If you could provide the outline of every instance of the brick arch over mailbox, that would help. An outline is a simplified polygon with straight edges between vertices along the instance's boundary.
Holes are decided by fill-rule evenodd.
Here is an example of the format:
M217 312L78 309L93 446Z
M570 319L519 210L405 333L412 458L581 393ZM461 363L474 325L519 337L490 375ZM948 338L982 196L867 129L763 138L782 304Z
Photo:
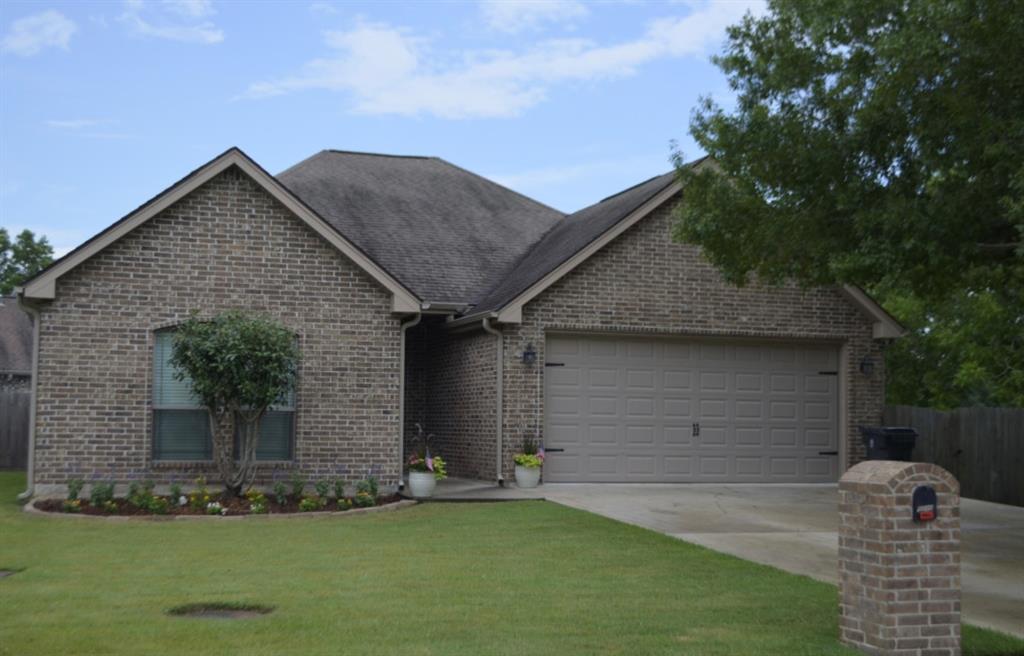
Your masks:
M672 207L668 202L629 229L524 306L521 324L505 325L504 423L505 477L512 473L511 459L525 434L543 432L545 343L549 334L569 333L748 340L834 346L838 355L838 391L843 453L839 465L857 463L864 455L855 426L879 422L885 389L880 342L872 338L873 319L864 315L838 289L751 285L741 288L728 284L695 247L671 241ZM539 352L538 365L523 365L517 355L531 342ZM867 356L876 364L872 376L860 374L858 364Z

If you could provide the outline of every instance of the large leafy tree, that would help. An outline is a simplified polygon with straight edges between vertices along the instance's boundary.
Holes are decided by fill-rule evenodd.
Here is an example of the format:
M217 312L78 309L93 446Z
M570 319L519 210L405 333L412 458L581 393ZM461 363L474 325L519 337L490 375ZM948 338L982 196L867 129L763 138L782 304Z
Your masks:
M1024 65L1024 13L1016 3L993 0L828 0L821 2L773 0L765 17L748 17L729 30L728 47L716 60L737 95L735 108L724 108L705 98L693 113L690 126L696 140L718 164L679 172L688 188L678 216L676 237L702 246L709 259L733 282L796 280L807 285L850 283L872 290L912 331L890 348L892 401L946 406L974 402L1024 404Z
M12 242L8 230L0 227L0 296L10 294L14 288L50 264L53 259L53 250L45 235L37 239L32 231L26 229L19 233Z
M253 482L256 472L256 451L259 439L259 424L269 408L292 389L298 358L298 349L294 334L273 320L239 311L228 311L208 320L193 317L179 327L175 334L170 361L178 370L176 378L188 381L193 392L207 409L215 461L225 486L236 495L242 494ZM237 434L237 454L234 446Z

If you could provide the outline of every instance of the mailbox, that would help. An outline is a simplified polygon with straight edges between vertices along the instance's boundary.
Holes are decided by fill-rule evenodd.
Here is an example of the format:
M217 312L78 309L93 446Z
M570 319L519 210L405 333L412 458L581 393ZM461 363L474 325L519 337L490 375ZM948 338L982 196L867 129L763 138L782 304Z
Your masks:
M937 496L933 487L929 486L920 486L914 489L912 497L913 517L913 521L921 523L933 521L937 515Z

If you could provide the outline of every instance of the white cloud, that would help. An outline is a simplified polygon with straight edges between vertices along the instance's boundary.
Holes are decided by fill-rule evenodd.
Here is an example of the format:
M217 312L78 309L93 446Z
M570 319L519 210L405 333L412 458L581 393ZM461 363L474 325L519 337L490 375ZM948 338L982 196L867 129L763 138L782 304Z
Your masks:
M480 9L484 22L492 29L509 33L515 33L528 29L538 29L545 23L560 23L585 17L589 12L584 4L575 0L484 0L480 4Z
M633 76L641 65L666 57L701 56L724 41L726 26L739 20L746 10L761 11L764 4L758 0L743 2L706 4L683 17L663 18L650 23L641 38L603 46L587 39L562 39L541 41L518 51L488 51L434 52L429 42L402 29L378 24L362 24L349 31L325 33L326 44L337 54L307 62L302 71L292 76L252 83L242 97L253 98L276 96L306 90L323 90L348 94L353 100L353 110L359 113L411 115L428 114L444 118L495 117L514 117L543 101L552 87L563 84Z
M77 119L45 120L45 124L49 127L59 129L75 130L83 128L96 126L108 122L95 119L89 119L79 118Z
M125 11L117 18L137 35L191 43L216 44L224 40L224 32L210 21L194 22L214 12L208 0L166 0L158 5L148 5L141 0L125 0Z
M68 50L71 37L78 29L76 24L58 11L48 10L43 12L15 20L0 44L0 50L22 56L33 56L49 46Z
M310 13L327 16L336 15L340 12L334 5L328 2L317 1L310 4L309 9Z
M200 18L216 13L210 0L162 0L162 6L169 12L174 13L187 18Z

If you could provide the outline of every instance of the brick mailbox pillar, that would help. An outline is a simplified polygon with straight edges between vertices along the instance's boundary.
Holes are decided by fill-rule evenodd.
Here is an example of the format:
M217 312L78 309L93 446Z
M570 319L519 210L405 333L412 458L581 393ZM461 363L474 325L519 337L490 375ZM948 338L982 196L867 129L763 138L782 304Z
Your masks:
M840 640L867 653L888 656L960 656L960 534L959 483L948 471L931 464L888 461L866 461L852 467L839 482L839 548ZM923 514L915 521L914 508L915 489L931 486L936 494L935 518L927 522L927 489L916 494Z

